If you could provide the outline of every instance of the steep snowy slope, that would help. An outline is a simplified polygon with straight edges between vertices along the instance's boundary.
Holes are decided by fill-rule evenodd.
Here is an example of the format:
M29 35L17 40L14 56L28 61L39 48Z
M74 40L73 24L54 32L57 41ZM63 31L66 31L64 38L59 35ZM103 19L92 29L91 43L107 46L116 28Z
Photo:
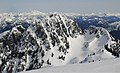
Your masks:
M112 40L112 38L108 32L108 31L103 28L95 27L90 27L89 29L84 31L84 38L81 39L82 40L84 39L84 41L79 42L80 47L79 52L77 48L77 50L73 49L74 51L71 52L77 53L77 51L79 55L75 56L70 62L70 64L73 60L73 63L77 63L78 62L82 63L87 62L91 62L103 60L103 59L114 58L114 56L109 52L105 49L105 45L107 44L111 44Z
M63 14L57 13L53 13L41 18L39 18L36 16L32 18L31 16L26 17L12 18L11 17L1 21L2 25L6 24L4 25L6 26L1 27L0 38L0 72L3 73L14 73L18 72L31 70L36 69L50 65L53 66L58 66L62 65L78 63L82 63L98 61L112 58L119 57L119 50L120 52L119 45L119 40L115 40L109 33L106 29L98 27L94 27L92 26L88 28L90 29L82 30L78 25L78 24L71 19L67 17ZM11 28L6 27L11 25Z
M117 59L111 59L102 61L98 61L94 63L90 63L78 64L73 64L64 66L50 67L46 67L36 70L25 72L20 72L23 73L119 73L120 71L119 67L120 69L120 62L119 64L120 59L119 58Z

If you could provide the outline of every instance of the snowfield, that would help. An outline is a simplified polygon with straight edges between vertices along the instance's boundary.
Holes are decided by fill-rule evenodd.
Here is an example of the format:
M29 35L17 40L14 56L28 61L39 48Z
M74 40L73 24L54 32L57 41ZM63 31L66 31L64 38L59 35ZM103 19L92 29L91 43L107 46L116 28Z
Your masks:
M36 70L33 70L25 72L20 72L23 73L84 73L82 72L89 73L119 73L120 71L119 67L120 69L120 58L116 58L118 59L110 59L102 61L99 61L92 63L93 62L89 63L75 64L68 65L64 66L50 67L44 67L40 69Z

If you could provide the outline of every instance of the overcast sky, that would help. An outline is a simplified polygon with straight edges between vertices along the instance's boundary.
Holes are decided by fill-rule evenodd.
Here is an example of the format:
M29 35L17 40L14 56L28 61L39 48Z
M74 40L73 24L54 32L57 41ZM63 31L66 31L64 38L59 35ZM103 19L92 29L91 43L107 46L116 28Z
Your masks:
M111 12L109 13L116 13L120 12L120 0L0 0L0 12L26 12L34 10L38 10L42 12L70 12L85 13L96 13L100 12L105 13Z

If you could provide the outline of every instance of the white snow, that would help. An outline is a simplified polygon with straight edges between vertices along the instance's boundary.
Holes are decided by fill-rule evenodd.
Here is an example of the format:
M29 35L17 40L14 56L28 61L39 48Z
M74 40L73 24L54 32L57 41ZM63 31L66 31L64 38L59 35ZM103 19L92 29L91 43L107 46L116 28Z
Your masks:
M51 67L44 67L40 69L36 70L29 71L25 72L20 72L23 73L119 73L120 71L119 67L120 69L120 58L116 58L118 59L110 59L102 61L92 62L94 63L89 63L75 64L67 65L63 66Z
M85 40L83 35L80 35L82 36L78 36L77 38L68 38L68 39L70 43L70 48L69 53L66 58L67 59L66 63L67 63L73 58L78 58L78 57L82 59L84 58L83 54L82 56L83 52L81 48L83 48L84 44L83 46ZM77 62L80 60L76 61Z

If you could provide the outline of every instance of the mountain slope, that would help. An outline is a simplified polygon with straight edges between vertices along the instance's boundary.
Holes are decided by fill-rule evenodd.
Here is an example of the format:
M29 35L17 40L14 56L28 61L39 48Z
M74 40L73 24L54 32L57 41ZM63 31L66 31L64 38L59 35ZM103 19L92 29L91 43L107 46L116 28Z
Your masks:
M107 73L105 72L110 73L119 73L120 71L119 67L120 69L120 62L119 64L120 59L119 58L117 59L111 59L102 61L98 61L94 63L90 63L78 64L73 64L64 66L50 67L46 67L36 70L25 72L20 72L23 73L59 73L57 72L62 73Z

